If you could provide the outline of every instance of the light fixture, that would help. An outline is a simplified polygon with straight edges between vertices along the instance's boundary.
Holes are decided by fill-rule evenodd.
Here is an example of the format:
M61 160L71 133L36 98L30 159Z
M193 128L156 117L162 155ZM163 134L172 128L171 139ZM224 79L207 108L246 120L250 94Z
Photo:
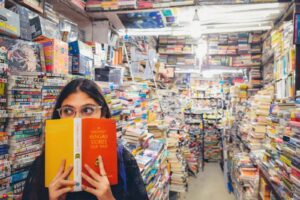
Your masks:
M193 19L193 22L196 22L200 21L198 14L198 10L196 8L195 11Z

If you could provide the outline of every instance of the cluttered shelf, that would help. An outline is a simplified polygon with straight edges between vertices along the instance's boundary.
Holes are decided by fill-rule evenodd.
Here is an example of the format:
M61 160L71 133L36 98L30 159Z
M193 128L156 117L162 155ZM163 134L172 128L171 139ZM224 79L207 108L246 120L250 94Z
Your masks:
M115 2L109 2L101 4L101 2L91 2L87 3L86 7L86 11L89 13L97 13L101 12L106 13L121 13L136 12L149 11L158 10L162 10L168 8L181 8L190 7L195 5L194 1L188 0L181 0L179 1L174 1L163 3L156 3L144 1L137 1L139 2L134 1L129 5L124 6L120 5L116 5Z
M265 180L266 180L272 191L276 198L276 200L281 200L281 195L280 195L278 186L277 186L271 181L269 177L271 176L265 171L265 169L259 164L258 163L258 168L260 172L260 173L264 179Z

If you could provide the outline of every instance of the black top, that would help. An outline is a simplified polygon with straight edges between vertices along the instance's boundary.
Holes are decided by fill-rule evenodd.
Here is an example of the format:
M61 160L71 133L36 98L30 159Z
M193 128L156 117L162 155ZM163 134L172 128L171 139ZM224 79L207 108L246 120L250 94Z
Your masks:
M135 159L130 152L128 152L124 147L123 152L123 158L126 176L127 190L125 192L123 180L119 172L118 178L119 182L116 186L111 186L112 193L116 200L148 200L148 198L144 183L141 176L137 163ZM44 169L45 157L43 153L40 157L38 157L31 167L25 186L22 200L49 200L48 189L44 187ZM95 196L86 192L76 192L72 193L68 193L66 200L98 200ZM118 157L118 166L120 166L120 160Z

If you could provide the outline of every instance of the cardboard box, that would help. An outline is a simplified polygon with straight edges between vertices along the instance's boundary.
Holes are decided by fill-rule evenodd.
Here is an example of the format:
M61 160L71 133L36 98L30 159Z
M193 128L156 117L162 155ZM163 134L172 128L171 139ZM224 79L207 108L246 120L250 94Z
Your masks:
M16 5L9 9L12 11L18 14L19 15L20 23L20 38L26 40L31 41L32 39L32 35L30 25L30 21L29 17L30 13L32 15L33 12L28 9L24 7L19 5Z
M48 39L40 41L39 41L43 46L45 61L46 72L51 73L58 75L64 75L68 74L69 66L68 45L68 44L62 41L55 39Z
M69 54L71 57L72 62L70 66L72 74L77 74L89 76L92 75L93 63L93 58L94 60L93 54L92 47L80 41L74 41L76 42L69 43Z
M9 10L4 8L0 8L0 33L10 36L15 37L20 37L20 24L19 15Z
M7 53L7 61L9 68L9 72L13 74L15 73L13 72L43 72L44 68L43 69L42 56L42 46L39 44L32 42L28 42L23 40L19 40L6 38L1 38L0 36L0 48L2 52Z
M31 29L32 33L32 37L35 41L47 39L56 39L61 40L61 36L58 25L50 21L39 16L36 17L30 20Z

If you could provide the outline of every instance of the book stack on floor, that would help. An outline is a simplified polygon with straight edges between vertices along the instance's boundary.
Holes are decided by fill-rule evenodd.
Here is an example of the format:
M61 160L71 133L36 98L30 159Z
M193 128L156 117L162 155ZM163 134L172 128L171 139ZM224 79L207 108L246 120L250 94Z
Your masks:
M231 176L233 180L233 185L235 189L235 193L236 199L243 199L256 200L258 195L258 191L259 175L258 169L252 161L248 153L237 153L233 158L233 165L231 169Z
M221 148L220 137L220 133L216 126L216 125L207 123L205 126L205 131L204 148L205 152L204 156L205 160L210 161L219 161L221 158L221 152L222 152Z
M283 143L281 149L280 159L279 164L279 175L281 179L280 194L280 196L284 199L291 199L293 198L294 190L295 190L299 192L299 180L295 176L299 170L297 172L297 166L299 166L299 164L298 160L299 156L297 156L297 148L299 147L299 143L297 141L299 138L298 132L300 125L299 127L299 122L295 121L291 121L290 124L290 129L286 129L282 139L283 139Z
M266 183L266 180L271 180L274 188L277 190L281 184L281 173L282 169L281 168L282 162L280 158L282 153L283 145L283 135L289 124L292 109L295 109L295 104L289 103L290 104L284 103L286 104L280 103L273 103L270 110L270 114L267 118L267 130L265 143L264 147L265 151L263 158L260 163L260 166L264 172L261 179L260 186L260 197L270 197L274 195L273 191L269 189L268 183Z
M127 147L132 150L142 147L145 140L146 140L148 131L147 122L147 101L148 95L147 97L148 88L146 84L135 84L137 85L125 86L124 91L119 94L119 98L123 106L122 115L123 122L122 127L125 131L122 137L122 139Z
M40 136L42 132L42 122L43 118L42 105L42 88L44 79L32 76L20 76L10 75L8 81L8 103L9 121L6 130L9 134L9 143L10 147L9 149L10 159L12 163L11 170L12 170L11 183L13 194L17 197L21 195L30 166L35 159L41 153Z
M267 117L268 117L271 104L274 98L274 86L270 85L261 90L255 95L251 104L251 127L247 140L249 141L249 145L252 150L259 149L261 149L265 140L266 132L267 121Z
M200 152L201 152L200 148L201 142L201 133L200 126L198 125L187 125L188 133L189 134L188 141L188 146L183 153L187 163L189 169L195 176L199 171L200 163L199 163L201 156Z
M167 167L167 153L165 143L165 141L157 139L150 140L147 148L143 150L140 154L136 155L136 159L140 169L148 193L149 199L153 200L157 199L161 199L163 200L168 198L169 188L168 179L169 181L169 173Z
M167 155L168 162L170 165L171 174L170 191L178 192L182 193L187 191L187 187L188 175L186 171L186 166L187 168L186 162L180 150L178 153L179 145L179 139L177 135L177 131L170 131L168 135L167 141L168 157Z

